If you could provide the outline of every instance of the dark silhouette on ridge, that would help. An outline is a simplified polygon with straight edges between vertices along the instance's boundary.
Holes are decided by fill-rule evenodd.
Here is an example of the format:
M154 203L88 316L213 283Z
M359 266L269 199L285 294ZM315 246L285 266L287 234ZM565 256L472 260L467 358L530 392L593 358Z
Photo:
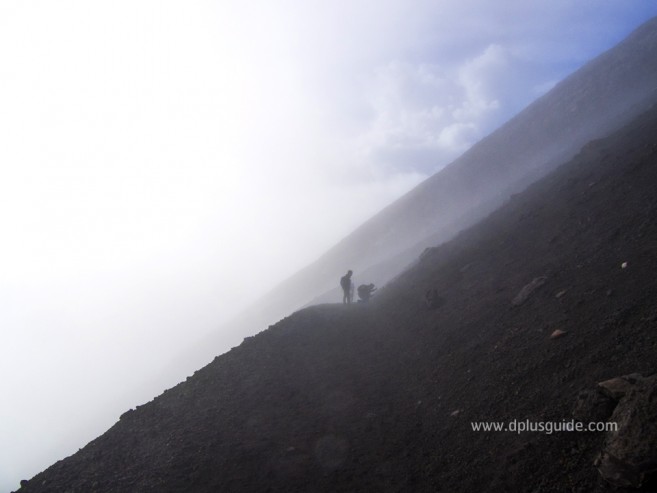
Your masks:
M351 304L353 297L353 290L352 273L350 269L340 280L340 285L343 291L343 304Z
M368 302L377 288L376 288L374 284L369 284L367 285L363 284L358 287L357 293L358 291L359 302Z

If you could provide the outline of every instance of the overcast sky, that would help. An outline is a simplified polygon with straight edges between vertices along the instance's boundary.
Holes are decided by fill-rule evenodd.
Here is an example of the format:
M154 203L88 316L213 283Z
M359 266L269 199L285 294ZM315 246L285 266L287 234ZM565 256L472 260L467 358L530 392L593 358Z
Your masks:
M314 259L367 218L443 166L592 57L614 45L640 23L657 14L654 0L514 0L498 2L479 0L209 1L129 0L0 0L0 346L0 491L8 490L53 462L73 452L113 424L122 412L164 390L147 385L183 348L240 311L260 295Z

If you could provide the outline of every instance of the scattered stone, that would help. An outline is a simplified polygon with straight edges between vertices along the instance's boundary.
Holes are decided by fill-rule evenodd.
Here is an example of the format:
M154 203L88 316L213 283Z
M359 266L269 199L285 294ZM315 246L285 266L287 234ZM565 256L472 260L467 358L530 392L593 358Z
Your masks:
M513 306L518 306L524 303L535 291L546 283L548 277L542 276L534 279L528 284L523 287L511 302Z
M598 387L608 396L618 402L636 384L644 378L639 373L633 373L625 376L617 377L598 383Z
M628 267L628 263L627 262L623 262L621 265L622 270L623 269L626 269Z
M616 486L640 488L647 477L657 471L657 422L654 418L657 414L657 376L637 379L623 395L609 421L617 424L617 430L607 432L604 448L594 463L602 477L608 482Z
M562 337L568 333L567 331L564 331L560 329L555 329L550 336L550 339L556 339Z
M419 257L419 260L422 261L426 260L429 255L436 250L436 247L427 247L429 248L425 248Z
M565 290L559 291L555 296L555 298L559 299L565 295L568 290L566 288Z

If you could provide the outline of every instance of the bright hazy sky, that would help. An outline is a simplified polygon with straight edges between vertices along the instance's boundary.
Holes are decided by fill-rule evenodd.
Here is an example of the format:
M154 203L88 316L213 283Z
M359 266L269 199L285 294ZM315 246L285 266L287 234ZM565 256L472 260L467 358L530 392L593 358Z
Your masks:
M9 490L53 462L73 452L112 425L123 411L162 392L148 384L180 351L315 258L368 217L437 170L592 57L615 44L640 23L657 14L654 0L516 0L496 2L481 0L326 0L184 1L156 0L0 0L0 326L3 334L0 349L0 491Z

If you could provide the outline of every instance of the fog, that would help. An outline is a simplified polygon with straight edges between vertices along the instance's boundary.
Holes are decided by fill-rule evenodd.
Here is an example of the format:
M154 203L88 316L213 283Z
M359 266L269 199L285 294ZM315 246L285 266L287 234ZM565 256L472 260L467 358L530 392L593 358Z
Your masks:
M657 14L657 4L650 1L523 2L362 0L338 2L84 1L0 1L0 221L2 237L0 244L0 397L0 491L9 490L57 460L71 454L111 426L126 409L149 400L184 377L186 369L176 367L179 355L222 327L277 284L312 261L374 213L440 169L587 60L615 44L643 21ZM213 354L226 352L235 342L228 334Z

